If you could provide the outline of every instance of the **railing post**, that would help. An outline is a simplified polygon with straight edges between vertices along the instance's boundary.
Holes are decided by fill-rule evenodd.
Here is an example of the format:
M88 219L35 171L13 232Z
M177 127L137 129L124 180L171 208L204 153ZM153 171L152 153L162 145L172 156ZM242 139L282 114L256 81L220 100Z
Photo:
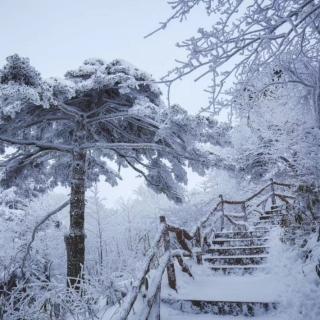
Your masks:
M225 219L224 214L224 201L223 196L221 193L219 196L221 203L221 213L222 211L221 220L221 231L225 230L224 229L224 217Z
M202 251L201 234L201 230L199 226L198 226L196 230L195 237L195 246L197 249L196 256L197 264L201 264L203 263L202 258Z
M275 195L274 182L272 178L270 179L271 183L271 187L272 197L271 195L272 206L275 206L276 204L276 199Z
M171 259L171 256L169 259L169 262L166 269L167 269L167 272L168 282L171 289L176 290L176 276L175 271L174 264ZM170 237L166 221L166 217L164 216L160 216L160 223L164 226L163 233L164 250L167 252L170 251Z
M241 205L242 210L244 215L244 221L247 222L248 220L246 207L246 203L244 201Z

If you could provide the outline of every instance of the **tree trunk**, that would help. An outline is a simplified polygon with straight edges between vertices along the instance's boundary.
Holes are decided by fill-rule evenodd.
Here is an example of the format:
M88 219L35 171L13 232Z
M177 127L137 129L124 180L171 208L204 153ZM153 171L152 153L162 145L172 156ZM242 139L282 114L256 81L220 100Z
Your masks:
M67 271L68 287L72 288L78 291L80 290L81 280L83 276L83 270L85 259L85 235L84 231L85 211L85 186L86 164L86 151L75 151L73 155L73 161L71 171L71 184L70 207L70 224L69 233L65 238L67 254Z
M320 128L320 60L318 63L317 78L315 94L315 103L314 101L315 107L315 111L317 122L318 128Z

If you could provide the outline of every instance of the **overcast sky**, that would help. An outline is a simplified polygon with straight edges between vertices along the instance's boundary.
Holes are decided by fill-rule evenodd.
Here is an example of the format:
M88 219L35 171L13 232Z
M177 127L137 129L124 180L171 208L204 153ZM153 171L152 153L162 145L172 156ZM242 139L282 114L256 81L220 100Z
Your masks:
M30 58L31 64L37 68L44 77L57 76L63 76L66 70L76 68L87 58L94 57L102 58L108 61L117 58L125 59L139 68L149 72L157 79L163 75L175 65L174 58L184 59L184 52L174 46L176 42L194 34L198 27L207 19L202 9L195 12L186 23L174 23L166 30L158 33L146 40L144 36L157 27L159 21L163 21L170 13L170 9L165 0L30 0L0 0L0 64L3 65L7 56L16 53ZM179 103L190 112L194 113L206 104L206 96L203 91L206 82L196 83L190 78L176 83L172 91L171 102ZM135 172L126 172L123 182L116 188L111 188L101 183L101 190L113 205L119 195L129 196L135 187L141 183L141 179L135 179ZM190 180L192 186L200 181L193 174Z

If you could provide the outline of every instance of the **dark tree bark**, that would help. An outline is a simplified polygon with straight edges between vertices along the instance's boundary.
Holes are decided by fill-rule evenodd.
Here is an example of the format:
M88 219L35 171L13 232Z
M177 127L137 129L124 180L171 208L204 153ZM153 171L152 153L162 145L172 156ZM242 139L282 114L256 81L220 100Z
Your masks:
M80 290L83 269L85 261L85 235L84 231L85 213L85 187L86 165L86 151L75 151L73 155L73 161L71 171L71 184L70 207L70 225L69 234L65 238L67 253L67 268L68 286L78 291Z

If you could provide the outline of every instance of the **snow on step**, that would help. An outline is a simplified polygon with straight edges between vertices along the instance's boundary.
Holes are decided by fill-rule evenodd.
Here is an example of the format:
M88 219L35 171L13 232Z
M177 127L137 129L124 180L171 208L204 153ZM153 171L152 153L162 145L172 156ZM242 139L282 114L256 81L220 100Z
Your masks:
M258 231L248 231L230 232L219 232L215 233L215 238L231 239L254 238L259 238L263 237L269 233L269 230L264 230Z
M265 271L266 267L262 265L252 264L254 265L212 265L210 268L213 272L222 274L226 275L235 274L241 276L246 275L250 275L257 272L258 271Z
M261 220L270 220L270 221L274 220L278 221L276 220L280 220L284 217L283 216L282 214L265 214L263 215L262 215L258 218Z
M248 301L253 302L276 302L278 287L278 282L270 275L264 274L258 275L254 275L250 277L244 277L235 275L231 275L227 277L215 275L213 277L209 267L192 264L191 269L194 276L193 280L187 275L177 270L177 292L169 288L167 284L167 275L165 274L163 278L162 289L162 298L175 298L179 300L230 301L235 301L244 302Z
M235 247L237 246L233 247L213 247L208 249L207 252L208 253L221 256L238 255L247 255L260 254L264 254L269 252L269 247L267 246L241 246Z
M166 283L166 277L164 275L161 300L163 305L167 304L173 309L177 309L187 312L197 313L201 312L206 313L224 315L251 315L275 309L278 305L277 300L278 283L269 276L264 274L247 277L235 275L223 276L216 275L212 276L210 269L205 266L192 265L192 269L195 279L193 280L181 272L177 272L178 293L169 289ZM241 268L246 269L242 266L224 266L227 268ZM258 268L254 265L252 266L246 266L246 268ZM168 317L162 317L162 319L171 319ZM189 319L186 315L185 319Z
M167 299L163 299L162 302L168 305L173 309L179 310L183 312L194 313L208 313L223 316L228 315L239 316L237 315L253 316L264 313L271 310L276 310L278 306L278 303L260 302L219 301L215 301L195 300L183 300Z
M226 265L230 265L228 264L235 265L246 265L257 264L261 264L266 261L267 257L266 255L246 255L238 256L234 255L236 256L206 256L204 257L205 261L211 264L218 265L216 264Z
M223 316L223 319L220 315L204 314L191 314L170 308L170 306L163 304L161 307L161 319L170 320L225 320L248 320L248 317L239 315L240 316ZM254 319L259 320L270 320L279 319L275 316L274 312L268 312L268 314L259 315L255 315Z
M214 239L212 242L213 245L218 245L222 247L231 247L236 246L234 247L243 246L256 246L265 244L270 239L265 237L263 238L242 238L236 239L224 238Z
M253 222L253 226L254 224L255 228L258 228L268 226L278 226L281 220L282 219L272 219L262 220L264 219L260 220L255 222Z

